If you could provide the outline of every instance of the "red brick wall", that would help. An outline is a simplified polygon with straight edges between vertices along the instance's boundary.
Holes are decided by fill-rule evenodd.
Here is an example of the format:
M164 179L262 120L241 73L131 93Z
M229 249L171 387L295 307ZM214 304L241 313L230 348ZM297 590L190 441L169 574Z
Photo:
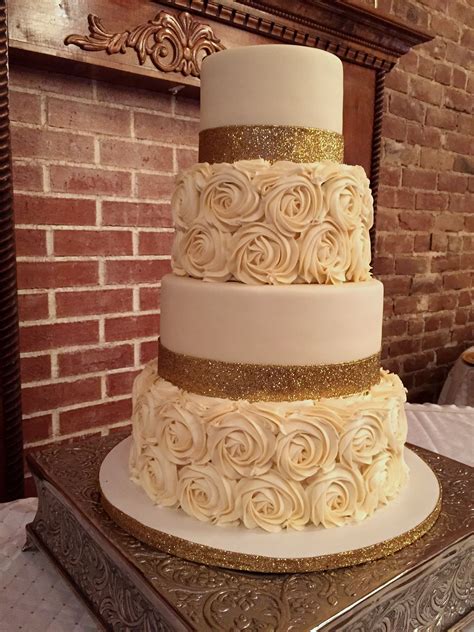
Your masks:
M432 42L418 47L402 58L387 78L383 133L384 139L374 272L385 284L384 365L401 375L413 401L435 400L451 364L474 339L474 324L472 283L474 263L474 123L472 116L474 77L472 71L474 56L474 6L470 0L379 0L380 7L436 36Z
M169 202L174 173L196 159L198 109L195 103L151 92L116 87L104 83L15 67L11 74L11 105L20 302L25 442L29 446L115 429L129 423L131 381L145 362L155 355L159 322L159 280L169 269L169 254L172 235ZM406 56L387 80L386 117L375 273L386 283L385 357L385 365L401 374L413 399L431 399L435 397L449 365L473 337L469 289L473 263L473 189L472 130L468 112L474 81L467 71L473 32L466 25L474 22L468 0L425 0L415 3L393 0L393 11L439 34L434 42Z
M25 442L28 446L127 425L130 415L130 394L134 377L145 362L156 355L159 320L159 285L162 275L170 270L170 248L173 235L169 204L174 174L186 165L197 160L198 104L158 93L121 88L113 85L14 67L11 74L11 108L22 364L24 425Z

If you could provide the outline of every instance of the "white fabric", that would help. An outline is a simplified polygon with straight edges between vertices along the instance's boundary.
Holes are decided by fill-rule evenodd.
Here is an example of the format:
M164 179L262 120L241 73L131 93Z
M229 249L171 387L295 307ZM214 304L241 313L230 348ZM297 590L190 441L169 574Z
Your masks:
M408 424L408 437L407 441L471 466L474 466L474 407L463 406L459 407L454 405L442 406L435 404L407 404L406 408Z
M474 407L474 365L467 363L461 355L458 359L448 375L438 400L438 404L442 405L449 404L454 404L458 406L469 406ZM463 355L469 352L474 354L474 345L465 351Z
M30 498L0 505L0 632L15 632L19 631L38 632L94 632L98 629L85 607L75 595L49 561L40 551L21 552L25 541L25 525L33 520L37 506L37 498Z
M0 505L0 632L18 632L26 630L30 632L95 632L97 628L86 610L60 576L52 567L42 553L33 551L22 553L21 548L25 540L24 526L34 518L38 500L30 498ZM408 441L473 466L474 408L450 406L444 407L432 404L418 405L408 404L406 408L409 428Z

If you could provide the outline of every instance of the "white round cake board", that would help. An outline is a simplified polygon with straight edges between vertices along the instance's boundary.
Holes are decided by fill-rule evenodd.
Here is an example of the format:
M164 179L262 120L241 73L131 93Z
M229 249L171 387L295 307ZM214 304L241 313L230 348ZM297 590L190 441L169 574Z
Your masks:
M105 508L122 527L140 539L161 549L189 559L231 568L280 572L296 570L317 570L363 562L389 554L416 540L434 524L440 509L440 488L437 478L429 466L414 452L405 447L405 458L410 470L409 483L395 500L376 511L374 515L358 524L332 528L308 527L302 531L286 530L273 534L261 530L242 527L222 527L199 521L185 514L182 510L156 506L141 488L130 480L128 470L131 436L113 448L101 465L99 477ZM287 564L278 564L283 558ZM390 546L392 540L396 546ZM255 557L255 566L251 563ZM302 560L308 560L307 566Z

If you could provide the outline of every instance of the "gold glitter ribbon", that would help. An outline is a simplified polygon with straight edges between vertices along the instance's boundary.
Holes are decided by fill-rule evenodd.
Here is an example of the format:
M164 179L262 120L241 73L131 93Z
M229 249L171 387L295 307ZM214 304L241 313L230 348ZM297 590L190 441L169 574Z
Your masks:
M441 485L440 487L439 498L433 511L421 523L404 533L382 542L354 550L320 556L301 558L278 558L228 551L196 543L146 526L114 506L100 493L103 507L112 520L134 537L144 543L167 553L198 563L245 571L272 573L288 573L321 571L355 565L386 557L411 544L427 533L435 523L441 511Z
M159 341L158 373L162 378L187 391L206 396L226 398L234 400L243 399L251 401L296 401L319 398L348 396L368 390L380 380L380 354L375 354L364 359L343 363L323 365L268 365L233 363L195 357L173 352L162 345Z
M344 152L344 143L343 136L337 132L309 127L264 125L238 125L234 126L226 126L202 130L199 135L199 162L218 163L226 162L231 163L241 160L248 160L260 158L273 162L283 160L301 163L309 163L327 160L338 162L343 162Z

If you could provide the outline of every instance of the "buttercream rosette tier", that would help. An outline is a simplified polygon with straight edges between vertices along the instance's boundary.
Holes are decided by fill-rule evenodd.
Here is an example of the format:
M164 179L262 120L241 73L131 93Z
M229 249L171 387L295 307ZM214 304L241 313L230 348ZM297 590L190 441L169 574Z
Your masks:
M156 362L151 362L136 381L134 395L133 447L130 459L131 478L142 487L153 502L170 507L179 507L195 518L218 525L243 525L249 528L259 527L272 533L287 527L301 529L308 525L332 527L362 520L395 497L407 479L407 470L402 457L407 430L404 408L405 391L398 377L381 370L379 383L368 392L350 397L290 402L254 402L205 397L182 390L158 376Z
M368 179L362 167L343 164L342 110L343 80L341 60L325 51L292 46L262 46L218 52L203 60L201 80L201 122L199 162L178 175L171 204L176 231L172 252L172 274L163 278L161 292L161 331L158 360L147 365L134 384L130 476L155 504L180 510L200 521L231 528L237 526L269 532L310 527L338 527L365 519L396 497L408 478L402 450L406 439L405 391L399 378L380 369L383 285L370 276L370 230L373 224L373 202Z
M373 202L368 179L360 166L341 165L330 161L308 164L298 164L280 161L272 164L262 159L226 164L198 164L180 173L172 200L172 209L176 232L172 256L172 265L174 274L218 282L235 280L248 284L281 284L304 283L333 284L349 281L360 282L370 278L370 242L369 231L373 223Z

